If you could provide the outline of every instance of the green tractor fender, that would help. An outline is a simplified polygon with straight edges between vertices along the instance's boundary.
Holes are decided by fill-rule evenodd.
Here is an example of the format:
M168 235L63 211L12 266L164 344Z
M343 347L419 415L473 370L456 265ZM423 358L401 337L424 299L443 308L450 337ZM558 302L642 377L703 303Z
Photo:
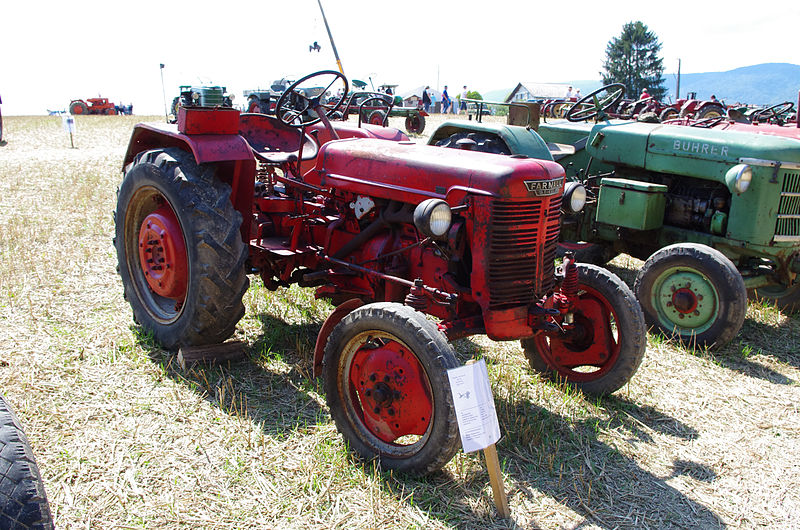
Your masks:
M443 122L431 136L428 142L429 145L437 145L456 135L467 135L474 132L481 137L490 137L495 139L507 149L507 154L516 155L524 155L531 158L553 161L554 159L546 143L533 129L496 123L483 123L471 121L454 120Z

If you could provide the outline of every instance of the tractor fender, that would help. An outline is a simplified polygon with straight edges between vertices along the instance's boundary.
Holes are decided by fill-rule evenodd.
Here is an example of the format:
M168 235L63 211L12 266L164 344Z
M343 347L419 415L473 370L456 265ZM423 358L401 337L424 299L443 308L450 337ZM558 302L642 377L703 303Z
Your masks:
M363 301L357 298L353 298L341 304L328 316L319 332L316 342L315 347L313 363L313 377L317 377L321 374L325 347L330 334L338 323L348 314L354 310L364 305Z
M243 241L249 241L250 233L253 188L255 183L256 163L252 150L245 140L239 134L204 134L188 135L179 133L175 124L148 123L135 125L124 160L122 170L128 166L140 152L149 150L175 147L191 153L198 164L214 164L218 166L217 177L231 186L231 194L230 199L233 205L242 215L241 233Z
M518 126L511 126L504 124L457 120L459 121L447 121L441 124L429 139L428 145L434 145L438 142L458 132L474 132L490 134L497 136L506 144L512 154L528 156L526 157L552 161L553 158L547 145L538 133L530 128Z
M201 134L189 135L178 132L177 125L173 124L147 123L140 123L135 126L128 147L123 163L123 170L135 157L139 153L150 149L176 147L192 153L198 164L218 162L249 161L255 166L255 161L252 151L245 140L239 134Z

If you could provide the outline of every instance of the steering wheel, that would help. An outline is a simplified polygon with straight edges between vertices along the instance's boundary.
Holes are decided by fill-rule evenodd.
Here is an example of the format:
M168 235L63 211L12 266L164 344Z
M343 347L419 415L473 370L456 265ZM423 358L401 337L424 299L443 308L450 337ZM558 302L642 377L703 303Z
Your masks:
M712 128L728 118L725 116L714 116L698 120L690 120L689 124L691 127L704 128Z
M791 111L794 107L793 102L788 102L777 104L754 112L751 116L751 122L753 123L763 121L769 121L773 119L780 121L780 115Z
M341 107L349 91L349 86L346 77L338 71L324 70L307 75L296 81L284 90L277 102L275 110L276 117L283 123L291 127L299 128L317 123L321 120L321 114L328 118ZM326 95L337 82L343 84L340 95L326 100Z
M569 108L565 116L566 119L571 122L577 122L586 120L596 117L619 102L623 97L625 93L625 86L620 83L613 83L602 87L586 95ZM598 98L599 94L604 94L602 98Z

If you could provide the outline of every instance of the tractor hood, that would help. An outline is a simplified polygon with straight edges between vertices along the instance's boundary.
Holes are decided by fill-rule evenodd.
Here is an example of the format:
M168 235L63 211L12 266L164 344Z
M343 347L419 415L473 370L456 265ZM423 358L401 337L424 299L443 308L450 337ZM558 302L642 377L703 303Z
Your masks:
M465 196L472 194L508 199L524 199L560 192L565 172L556 162L421 145L408 141L394 142L375 139L347 139L326 143L320 150L315 168L305 176L309 183L365 195L414 203L429 198L442 198L452 205L459 204Z
M677 125L667 125L630 122L626 124L599 124L594 127L587 143L587 150L594 158L609 164L643 168L649 171L702 177L724 182L726 171L744 159L756 159L785 162L800 162L800 140L790 137L753 133L748 131L712 129Z

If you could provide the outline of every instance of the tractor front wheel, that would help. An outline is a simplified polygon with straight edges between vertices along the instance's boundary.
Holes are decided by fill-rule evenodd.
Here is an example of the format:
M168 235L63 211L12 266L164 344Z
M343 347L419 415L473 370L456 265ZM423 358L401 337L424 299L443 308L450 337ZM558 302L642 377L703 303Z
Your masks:
M626 384L636 371L644 355L646 344L646 331L642 312L631 290L617 276L598 266L578 263L578 298L571 311L573 322L569 327L562 324L563 331L540 333L531 338L522 340L521 344L531 367L536 371L553 380L564 380L590 395L604 395L612 393Z
M406 118L405 123L405 127L408 132L414 134L422 134L425 127L425 118L421 114L417 113L415 114L409 114Z
M687 346L705 348L719 348L730 342L742 326L747 308L747 294L742 277L734 265L727 257L717 250L702 244L684 243L664 247L650 256L636 277L634 288L645 315L648 326L652 326L668 337L675 337Z
M240 234L241 214L230 203L230 186L216 179L214 167L197 165L191 155L178 148L150 150L139 154L128 168L119 190L115 221L115 244L125 296L132 308L135 321L167 348L219 343L231 336L244 312L242 297L249 284L244 267L247 251Z
M325 388L328 407L338 429L353 450L366 459L378 458L383 468L412 473L429 473L442 467L452 458L459 446L458 428L447 374L447 370L458 365L453 349L436 325L422 314L406 306L392 303L375 303L360 307L347 315L332 331L326 346L324 358Z

